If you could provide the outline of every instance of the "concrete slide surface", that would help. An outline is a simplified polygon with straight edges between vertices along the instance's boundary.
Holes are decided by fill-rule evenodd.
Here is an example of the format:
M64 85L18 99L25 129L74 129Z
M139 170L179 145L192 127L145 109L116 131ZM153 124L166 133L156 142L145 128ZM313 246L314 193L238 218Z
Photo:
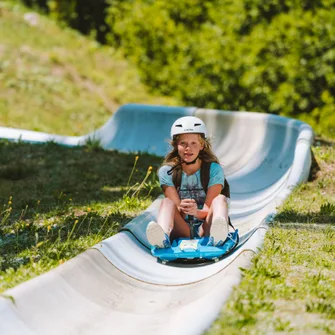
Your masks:
M15 302L0 296L0 335L19 334L186 334L202 334L215 319L232 289L240 280L240 267L246 267L262 242L267 226L277 207L289 194L295 186L308 178L311 164L311 144L313 140L313 132L310 126L300 121L272 115L247 112L234 112L193 108L156 106L129 104L121 107L104 126L93 133L79 137L68 137L15 129L0 127L0 138L37 142L52 140L62 144L72 146L84 143L88 137L99 138L104 148L130 152L146 151L163 157L169 149L168 142L170 127L177 117L194 115L204 120L211 136L214 150L224 166L226 176L231 186L232 199L230 213L233 224L238 228L241 236L241 244L233 253L219 262L201 266L163 265L151 256L145 230L150 220L155 219L162 197L157 198L148 209L125 226L124 230L112 237L105 240L55 269L5 292L6 296L12 296Z

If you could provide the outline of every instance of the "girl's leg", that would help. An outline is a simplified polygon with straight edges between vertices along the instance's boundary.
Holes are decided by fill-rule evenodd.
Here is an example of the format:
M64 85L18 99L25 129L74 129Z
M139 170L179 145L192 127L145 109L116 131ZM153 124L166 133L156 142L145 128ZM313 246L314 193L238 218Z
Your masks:
M164 198L161 204L158 215L157 222L162 228L165 232L173 238L180 237L189 237L190 233L189 226L182 217L176 206L174 202L168 198Z
M160 248L167 248L171 246L169 235L173 228L174 224L174 216L175 206L173 202L168 198L164 198L161 203L158 214L157 222L153 221L149 222L149 223L146 229L146 235L149 243L153 246Z
M190 230L189 226L176 208L174 219L175 225L174 223L174 227L171 233L171 237L172 239L180 237L185 237L189 238L190 236Z
M227 199L224 195L220 194L212 200L212 218L211 216L210 221L211 223L213 219L219 216L223 216L226 220L228 223L228 203Z
M153 221L150 222L147 227L146 233L148 241L151 245L161 248L167 248L171 246L170 241L170 237L173 238L181 236L185 237L189 237L189 229L187 223L183 219L178 211L176 206L173 201L167 198L163 198L158 215L157 222Z
M159 210L157 219L157 223L161 226L165 233L169 235L173 229L174 225L174 219L176 207L173 201L168 198L164 198L161 203Z
M224 217L227 222L228 222L228 204L227 199L224 195L220 194L218 196L213 199L210 209L205 221L199 230L199 236L210 236L210 228L213 221L216 217Z

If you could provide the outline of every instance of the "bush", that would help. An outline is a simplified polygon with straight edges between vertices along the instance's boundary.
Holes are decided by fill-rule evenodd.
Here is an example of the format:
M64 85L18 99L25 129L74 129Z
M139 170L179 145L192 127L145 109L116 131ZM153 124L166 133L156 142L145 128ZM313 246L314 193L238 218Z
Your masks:
M205 107L234 110L248 110L285 115L306 120L312 124L318 131L334 137L333 115L334 103L331 97L335 95L334 84L335 39L333 34L335 18L334 0L304 1L274 0L268 1L254 0L234 1L221 0L209 1L191 0L166 2L162 0L152 1L138 1L114 2L107 19L113 33L108 40L111 45L121 45L140 68L144 81L159 92L179 97L187 104Z
M182 99L186 104L201 107L235 110L247 110L279 114L302 119L310 123L318 133L335 138L334 124L335 44L334 26L335 18L335 0L307 0L302 2L297 0L154 0L68 0L23 0L32 3L47 3L52 14L62 21L86 34L96 34L97 39L117 47L122 47L127 56L139 66L143 81L155 91Z
M105 20L106 14L106 10L109 5L109 0L28 0L21 0L26 6L40 9L44 12L48 13L59 21L81 32L82 34L94 36L99 43L105 43L105 37L109 30Z

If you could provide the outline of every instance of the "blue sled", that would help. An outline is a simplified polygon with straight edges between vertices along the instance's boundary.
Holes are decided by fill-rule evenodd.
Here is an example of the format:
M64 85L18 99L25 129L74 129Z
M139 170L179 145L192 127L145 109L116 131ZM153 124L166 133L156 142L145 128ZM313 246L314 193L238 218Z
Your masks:
M158 258L164 264L171 261L176 261L181 260L185 261L192 260L211 260L218 261L221 257L235 249L239 242L238 230L233 231L235 232L230 232L225 242L222 246L218 247L211 246L201 245L202 240L198 238L193 239L183 238L179 238L174 240L170 248L162 248L152 247L151 250L152 255Z

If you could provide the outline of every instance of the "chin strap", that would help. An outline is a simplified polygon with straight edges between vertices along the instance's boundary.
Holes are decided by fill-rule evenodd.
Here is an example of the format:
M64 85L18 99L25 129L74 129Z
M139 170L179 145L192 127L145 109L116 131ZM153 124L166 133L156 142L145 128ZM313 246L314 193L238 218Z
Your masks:
M182 162L185 163L187 165L195 164L200 155L200 152L197 157L191 162L184 162L186 161Z
M167 172L168 175L172 175L173 171L178 167L182 165L181 161L180 163L179 163L174 166L169 170Z
M184 163L187 165L190 165L195 164L200 155L200 151L198 155L193 161L189 162L182 161L180 162L174 166L169 170L167 172L168 175L171 175L176 168L180 166Z

